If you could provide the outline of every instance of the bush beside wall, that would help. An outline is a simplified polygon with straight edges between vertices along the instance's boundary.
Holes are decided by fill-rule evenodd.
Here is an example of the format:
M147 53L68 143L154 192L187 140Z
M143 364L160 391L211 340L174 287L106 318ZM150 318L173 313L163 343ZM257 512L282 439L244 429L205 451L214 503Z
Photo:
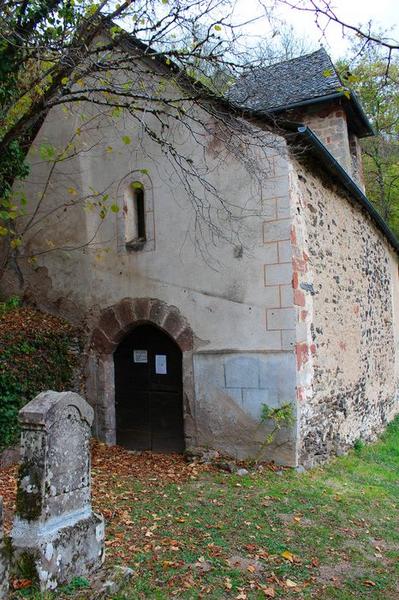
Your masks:
M12 299L5 303L0 303L0 450L17 442L19 433L18 418L18 410L39 393L48 389L59 391L71 388L77 364L77 347L76 330L64 321L51 315L45 314L31 308L19 306L18 299Z

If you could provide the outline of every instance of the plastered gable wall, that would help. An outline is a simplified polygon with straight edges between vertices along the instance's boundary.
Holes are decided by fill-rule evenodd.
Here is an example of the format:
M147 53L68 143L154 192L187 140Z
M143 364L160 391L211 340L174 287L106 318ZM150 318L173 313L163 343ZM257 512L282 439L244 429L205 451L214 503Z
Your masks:
M291 189L296 198L297 212L294 223L294 236L297 247L301 249L304 261L295 263L293 282L298 303L304 306L298 313L296 357L297 361L297 392L300 416L300 462L309 466L325 459L332 454L342 452L352 445L356 439L371 440L398 411L398 388L399 384L397 362L398 317L397 278L398 264L397 257L367 216L327 181L313 176L311 171L296 164L292 172Z
M27 248L38 257L34 265L24 265L25 292L31 301L83 324L89 335L102 312L126 299L156 299L183 315L193 332L195 339L193 354L184 359L188 376L185 410L191 421L189 445L210 445L240 457L255 453L268 432L258 426L263 402L273 407L295 400L293 337L294 328L291 287L291 258L289 244L291 213L284 143L271 139L262 186L225 147L212 122L202 145L194 145L185 126L174 123L170 135L181 151L198 160L204 160L210 183L232 202L234 226L239 234L232 245L220 240L214 241L204 229L210 256L202 255L195 238L195 210L182 180L157 144L142 138L136 121L108 119L88 105L81 109L90 121L90 128L83 127L79 109L68 113L58 109L50 113L35 144L51 143L61 147L72 139L77 151L73 159L60 163L55 170L50 185L46 186L50 166L36 154L31 155L32 171L26 185L29 198L37 197L47 187L40 206L41 222L27 237ZM124 188L133 181L140 181L144 186L147 212L152 218L151 242L141 251L128 251L123 242ZM100 388L104 397L96 419L99 435L112 443L112 358L108 357L98 383L88 382L88 400L95 406ZM82 198L91 198L94 190L103 190L121 207L118 215L111 212L102 223L97 210L76 201ZM296 464L296 432L284 432L286 445L283 450L270 449L276 459L287 464ZM90 377L95 378L103 357L91 356ZM196 197L200 199L205 192L197 181ZM131 144L122 142L125 135L131 137Z

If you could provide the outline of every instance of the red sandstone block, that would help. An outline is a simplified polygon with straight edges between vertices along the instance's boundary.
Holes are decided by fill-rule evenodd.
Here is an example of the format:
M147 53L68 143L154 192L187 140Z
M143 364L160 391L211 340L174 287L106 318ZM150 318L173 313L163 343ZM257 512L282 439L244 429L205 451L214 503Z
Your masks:
M304 307L305 305L305 296L304 292L298 289L295 289L294 292L294 303L295 305Z
M297 369L301 370L308 360L309 358L309 351L308 344L306 343L297 343L295 349L296 353Z
M176 341L183 353L187 351L192 350L193 346L193 334L192 330L188 327L186 327L179 335Z
M294 290L298 288L299 283L299 279L298 272L294 271L292 278L292 285L294 289Z
M307 267L306 262L304 259L296 258L294 258L292 262L293 269L294 271L305 272L307 271Z
M297 386L296 392L297 398L298 401L300 402L305 400L306 398L305 388L302 386Z

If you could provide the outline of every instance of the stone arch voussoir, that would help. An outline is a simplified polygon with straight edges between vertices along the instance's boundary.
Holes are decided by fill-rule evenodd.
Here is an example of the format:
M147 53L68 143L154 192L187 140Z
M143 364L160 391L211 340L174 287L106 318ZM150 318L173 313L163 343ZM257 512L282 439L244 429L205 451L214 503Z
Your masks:
M156 325L171 336L175 340L183 353L193 349L193 332L187 321L176 307L157 299L149 298L125 298L101 312L97 325L92 334L91 345L94 351L100 354L112 354L126 333L136 325L143 322L148 322Z

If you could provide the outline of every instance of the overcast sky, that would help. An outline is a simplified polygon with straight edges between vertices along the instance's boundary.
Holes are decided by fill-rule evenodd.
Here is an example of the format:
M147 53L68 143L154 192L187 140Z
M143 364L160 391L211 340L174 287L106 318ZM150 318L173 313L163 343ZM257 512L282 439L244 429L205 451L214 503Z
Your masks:
M367 24L370 20L376 25L375 29L391 30L390 36L399 42L399 0L332 0L332 4L335 8L336 14L343 20L356 25L361 24ZM314 15L285 7L281 7L278 12L284 20L293 25L298 37L309 39L317 48L322 44L335 60L344 54L348 46L348 37L355 35L348 32L344 38L340 27L332 23L328 27L324 38L314 22ZM258 0L238 0L239 14L246 18L260 14ZM264 20L248 27L248 33L252 36L267 36Z

